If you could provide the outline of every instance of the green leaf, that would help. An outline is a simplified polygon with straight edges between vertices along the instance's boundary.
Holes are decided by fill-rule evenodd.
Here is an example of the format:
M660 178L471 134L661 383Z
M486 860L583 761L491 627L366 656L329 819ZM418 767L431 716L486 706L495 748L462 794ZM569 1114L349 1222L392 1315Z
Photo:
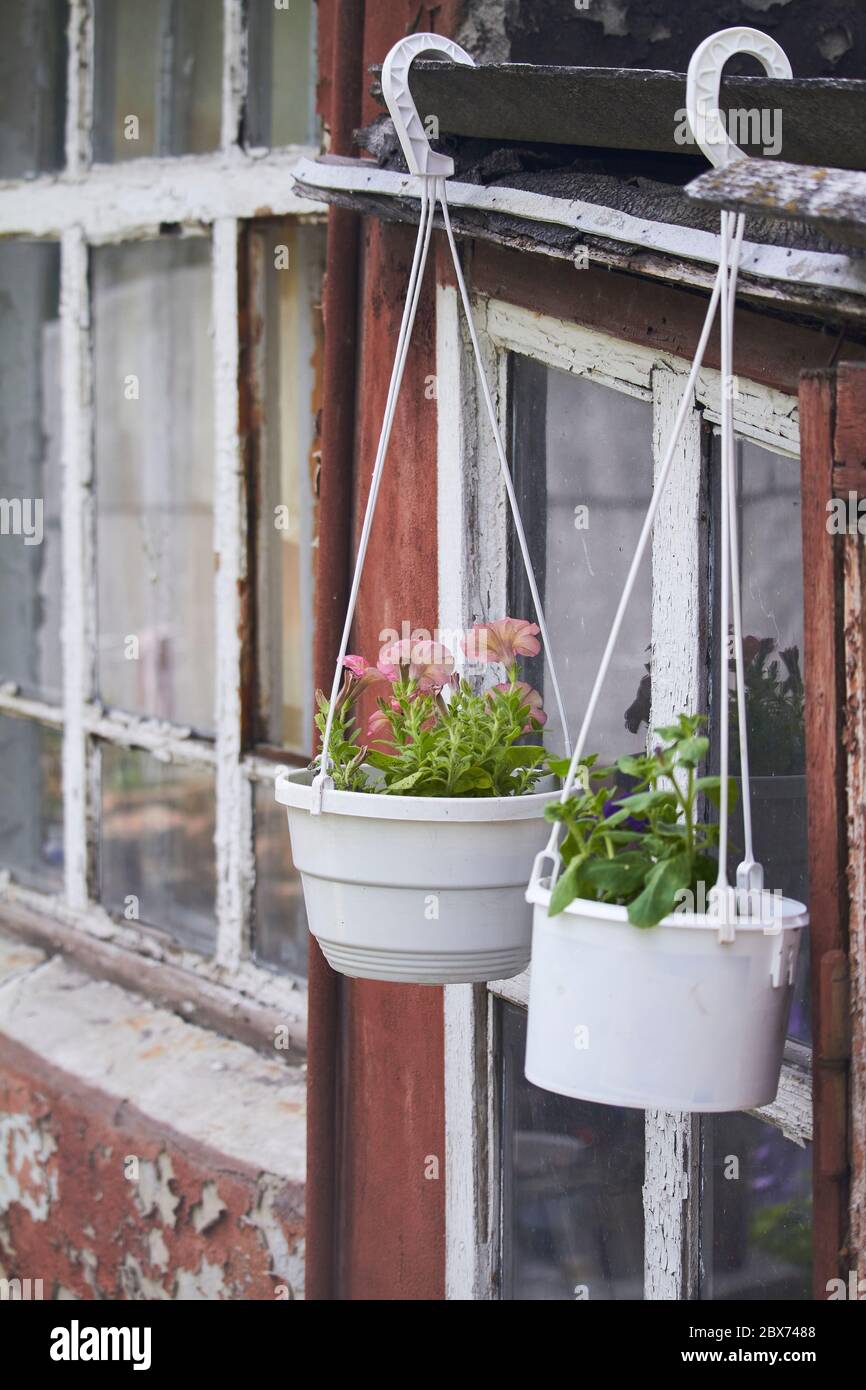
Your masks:
M521 767L533 767L545 757L545 749L536 745L516 745L508 748L504 751L503 760L506 766L510 769Z
M568 866L558 879L552 892L548 911L550 916L558 915L578 894L578 883L583 860L575 859Z
M673 792L661 789L657 789L619 798L617 802L618 807L637 818L642 818L650 811L660 810L668 807L677 808L677 799Z
M410 774L387 786L387 793L401 793L410 790L415 787L420 780L430 776L431 770L426 767L420 767Z
M696 736L685 739L679 743L676 751L678 763L687 767L695 767L705 758L709 750L709 739L703 736Z
M677 740L683 736L684 730L679 724L676 725L662 726L655 728L654 732L661 738L666 741L672 741Z
M493 785L492 777L482 768L474 765L460 775L453 787L453 795L460 796L478 790L489 790Z
M648 874L644 889L628 908L629 921L636 926L644 928L656 925L661 919L674 910L677 893L683 888L689 887L691 878L689 860L686 855L678 855L672 858L659 861Z
M720 807L721 776L708 776L696 779L694 785L696 790L704 792L715 807ZM728 785L729 806L733 808L738 801L739 789L735 778L729 777Z
M596 890L620 898L632 895L644 882L648 873L653 869L653 861L648 857L635 852L619 854L612 859L598 859L586 863L582 879L593 886Z
M630 755L625 755L618 758L616 766L622 772L628 776L643 778L647 769L647 758Z
M379 770L387 772L398 765L401 761L398 756L386 754L378 750L367 748L365 761Z

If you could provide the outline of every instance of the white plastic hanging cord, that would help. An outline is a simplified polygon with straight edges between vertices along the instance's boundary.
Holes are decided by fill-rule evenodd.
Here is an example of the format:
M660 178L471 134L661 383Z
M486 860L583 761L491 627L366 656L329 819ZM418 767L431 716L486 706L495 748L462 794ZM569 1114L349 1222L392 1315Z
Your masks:
M727 349L729 358L723 365L723 380L729 381L724 404L727 409L727 445L729 452L729 485L728 502L736 692L738 716L738 734L743 805L744 841L744 857L737 869L738 910L741 915L749 915L756 907L754 896L763 890L763 869L754 859L750 782L747 713L746 707L739 549L733 418L733 348L735 303L740 254L745 225L745 215L723 214L735 228L730 258L730 271L726 304L723 298L722 311L728 319Z
M729 722L728 691L731 563L730 528L730 485L731 463L729 416L729 376L731 323L728 308L729 299L730 227L727 215L723 213L721 221L720 271L722 275L721 312L721 406L722 428L721 459L721 543L720 566L720 705L720 824L717 879L708 904L720 918L723 932L727 930L732 915L728 898L727 855L729 788Z
M338 695L343 676L343 664L348 648L355 609L398 396L405 366L430 243L435 205L435 190L428 189L428 178L421 177L421 205L418 232L396 352L387 397L383 421L356 560L355 568L332 688L320 761L320 769L312 783L311 814L320 814L322 807L322 796L329 777L331 739Z
M543 607L536 580L498 422L487 379L462 268L454 238L448 206L445 180L441 178L438 182L438 195L441 203L444 223L477 367L478 375L493 435L502 477L506 490L537 619L543 642L557 709L563 732L566 756L571 756L571 744L562 695L556 671Z
M661 466L602 658L589 699L560 798L562 805L566 802L573 786L591 722L593 718L619 633L667 480L669 476L688 412L693 404L694 388L702 363L722 289L723 271L721 265L718 271L691 369L682 396L667 449ZM535 884L542 875L542 863L545 858L552 859L551 889L556 880L561 862L557 847L562 824L554 821L547 846L536 858L531 881Z

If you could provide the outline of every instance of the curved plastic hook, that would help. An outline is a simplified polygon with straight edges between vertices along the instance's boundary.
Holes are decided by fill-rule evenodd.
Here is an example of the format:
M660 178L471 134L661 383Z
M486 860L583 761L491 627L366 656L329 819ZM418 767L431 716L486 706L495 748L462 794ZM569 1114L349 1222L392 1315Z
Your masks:
M712 34L698 46L690 60L687 77L686 109L690 128L695 139L708 160L715 166L721 167L746 155L727 134L719 108L719 97L722 72L726 62L736 54L744 53L759 59L770 78L790 79L793 75L791 65L783 49L774 39L761 31L749 27L735 26Z
M455 171L452 158L432 150L409 89L409 69L414 58L427 51L437 50L459 64L475 66L473 58L458 45L445 37L430 33L419 33L398 41L389 52L383 64L381 82L383 94L403 150L410 173L448 177Z

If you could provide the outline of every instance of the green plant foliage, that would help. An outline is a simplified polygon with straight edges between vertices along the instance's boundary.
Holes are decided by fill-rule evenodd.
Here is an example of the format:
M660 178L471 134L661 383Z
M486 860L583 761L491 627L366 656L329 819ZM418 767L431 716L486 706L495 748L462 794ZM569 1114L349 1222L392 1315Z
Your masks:
M697 807L702 794L718 806L722 779L698 775L698 767L707 755L710 741L700 732L706 717L682 714L676 724L655 730L665 742L650 755L621 757L615 767L598 767L595 755L585 760L582 779L585 789L546 809L547 818L563 822L565 833L560 849L564 867L551 896L549 915L561 913L575 897L628 906L629 920L638 927L650 927L684 904L686 890L695 900L699 884L714 881L718 866L713 854L718 842L719 826L697 820ZM619 773L635 780L632 792L624 797L611 793L610 781ZM736 794L734 783L728 780L731 804ZM563 766L554 762L552 770L560 772Z
M489 797L518 796L532 791L549 770L545 748L518 742L525 735L538 733L545 719L539 694L519 679L516 659L507 666L508 680L479 694L466 681L442 676L442 667L425 667L436 675L414 676L408 663L383 673L352 656L352 666L338 698L330 745L331 773L336 789L418 797ZM356 718L357 701L362 688L388 680L388 698L379 698L364 740ZM316 724L324 741L329 706L324 694L317 692ZM360 678L354 673L366 667Z

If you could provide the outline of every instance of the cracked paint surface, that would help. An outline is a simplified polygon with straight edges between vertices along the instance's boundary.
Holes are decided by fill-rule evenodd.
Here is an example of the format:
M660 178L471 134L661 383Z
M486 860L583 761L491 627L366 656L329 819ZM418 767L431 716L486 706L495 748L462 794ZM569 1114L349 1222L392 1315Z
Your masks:
M303 1193L275 1176L204 1165L204 1154L189 1153L177 1136L162 1134L142 1117L127 1110L117 1127L96 1101L80 1093L74 1082L60 1094L35 1085L31 1076L0 1068L0 1278L43 1278L46 1296L84 1299L181 1300L268 1299L303 1296Z
M188 1023L119 988L93 980L59 957L51 959L0 936L0 1278L42 1280L46 1299L205 1300L302 1298L304 1249L303 1080L295 1068Z

